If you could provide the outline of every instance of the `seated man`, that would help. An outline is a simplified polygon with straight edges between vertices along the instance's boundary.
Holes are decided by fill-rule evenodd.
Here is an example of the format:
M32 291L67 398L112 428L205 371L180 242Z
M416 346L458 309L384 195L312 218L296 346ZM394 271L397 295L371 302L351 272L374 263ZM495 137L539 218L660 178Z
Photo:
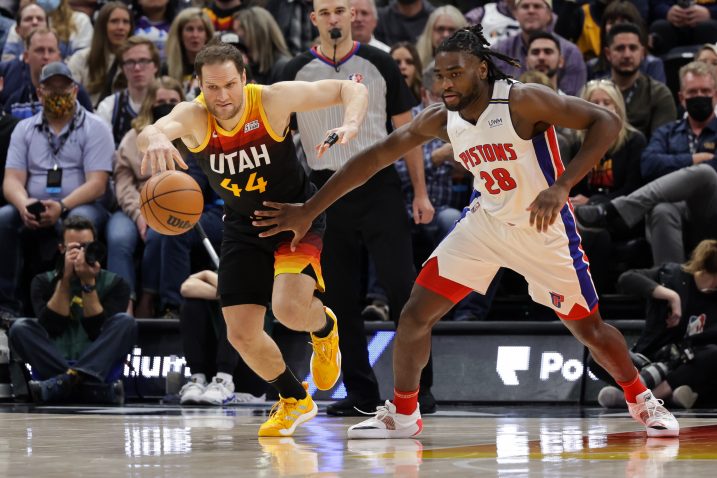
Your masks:
M0 248L5 254L0 266L0 308L6 313L17 315L21 310L16 298L22 270L21 233L36 239L49 235L53 247L58 219L73 215L88 217L97 231L103 227L108 215L105 207L97 201L104 196L112 166L114 143L108 126L97 116L86 111L77 101L78 87L65 63L55 62L45 66L42 71L38 93L44 110L18 123L11 137L3 183L3 192L9 204L0 208Z
M37 89L40 83L40 76L42 68L49 63L61 61L59 39L55 31L41 27L30 32L25 40L26 48L21 58L0 64L0 74L4 81L4 94L0 96L3 100L2 107L9 114L20 119L24 119L36 114L41 110L42 104L38 96ZM92 112L92 106L89 96L80 84L77 97L81 105L88 110Z
M714 110L717 100L717 75L711 65L700 62L691 62L680 69L680 102L687 112L686 117L658 128L655 132L642 156L641 167L643 179L654 180L630 194L599 205L585 205L576 209L576 216L584 227L610 227L614 229L634 226L649 214L646 222L648 239L651 243L655 266L670 262L685 263L686 249L683 243L683 233L687 232L691 245L717 234L717 163L715 156L717 137L717 121Z
M90 220L76 216L63 221L62 242L59 246L62 257L57 269L37 275L32 282L32 304L37 319L20 319L14 322L9 333L9 341L14 354L21 360L30 364L39 381L30 381L29 388L35 402L40 403L69 401L95 401L98 397L91 392L99 384L104 383L116 367L123 362L136 342L136 324L133 318L124 312L127 308L129 299L129 286L121 277L100 268L95 231ZM103 401L121 402L123 395L120 381L112 386Z

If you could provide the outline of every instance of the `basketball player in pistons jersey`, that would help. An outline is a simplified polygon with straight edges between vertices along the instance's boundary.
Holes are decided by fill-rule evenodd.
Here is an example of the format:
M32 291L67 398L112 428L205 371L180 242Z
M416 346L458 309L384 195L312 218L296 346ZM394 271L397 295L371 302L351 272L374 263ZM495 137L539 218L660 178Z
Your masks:
M557 95L546 87L520 84L506 77L494 64L495 59L517 64L514 60L491 51L479 25L458 31L439 46L435 58L436 83L442 86L443 103L427 108L409 124L398 129L382 141L351 158L305 205L267 204L273 208L256 214L265 218L254 224L275 227L262 235L293 231L295 244L308 229L312 219L342 195L363 183L366 179L401 156L405 152L435 137L451 142L456 160L475 175L474 186L479 195L424 265L400 318L394 348L394 400L379 408L373 417L349 428L348 438L394 438L414 436L421 432L422 422L416 399L420 373L430 354L431 327L472 289L484 294L499 267L509 267L526 277L532 299L553 309L575 337L588 347L593 357L622 385L631 415L645 426L648 436L677 436L679 424L643 384L630 359L623 335L600 318L597 297L568 200L569 190L595 165L618 134L619 120L607 110L574 97ZM554 125L587 130L582 149L565 169L561 161Z
M316 387L323 390L331 389L338 379L341 361L336 318L313 294L324 289L320 260L324 222L319 216L301 242L290 248L291 235L258 238L262 229L252 225L253 213L265 200L304 203L315 190L299 162L288 130L291 113L323 108L340 104L344 107L344 125L327 132L327 141L316 147L320 155L334 142L345 143L355 136L367 110L368 94L363 85L351 81L283 82L269 86L247 85L240 52L229 44L206 46L196 57L195 64L203 95L193 102L181 103L168 115L144 129L138 137L138 146L143 153L142 170L174 169L174 163L187 167L170 141L180 137L190 150L202 156L199 162L214 189L225 202L224 232L218 276L218 288L229 341L253 370L278 390L280 397L269 418L259 429L259 436L291 436L298 425L314 417L318 409L303 384L298 381L287 366L277 345L263 330L266 307L270 301L275 318L290 329L311 332L312 347L311 370Z

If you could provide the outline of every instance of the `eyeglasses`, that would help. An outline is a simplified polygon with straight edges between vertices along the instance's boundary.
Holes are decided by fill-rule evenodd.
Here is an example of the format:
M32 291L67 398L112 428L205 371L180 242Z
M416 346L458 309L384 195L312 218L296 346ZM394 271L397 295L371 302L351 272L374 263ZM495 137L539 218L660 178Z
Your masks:
M155 62L151 59L147 58L135 60L129 60L123 61L122 66L131 69L133 69L138 66L142 69Z
M616 87L615 83L612 80L608 79L594 79L589 81L588 81L585 86L605 85L609 86Z

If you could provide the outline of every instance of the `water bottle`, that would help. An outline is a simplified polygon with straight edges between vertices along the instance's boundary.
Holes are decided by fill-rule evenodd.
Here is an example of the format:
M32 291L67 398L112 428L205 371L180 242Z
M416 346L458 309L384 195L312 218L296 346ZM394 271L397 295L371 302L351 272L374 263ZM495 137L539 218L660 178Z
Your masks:
M177 395L179 392L181 387L182 375L180 370L181 366L178 361L178 357L175 355L171 355L169 359L169 365L167 373L166 373L165 390L166 395Z
M9 364L10 353L9 349L8 338L5 330L0 328L0 399L12 397L11 381L10 377Z

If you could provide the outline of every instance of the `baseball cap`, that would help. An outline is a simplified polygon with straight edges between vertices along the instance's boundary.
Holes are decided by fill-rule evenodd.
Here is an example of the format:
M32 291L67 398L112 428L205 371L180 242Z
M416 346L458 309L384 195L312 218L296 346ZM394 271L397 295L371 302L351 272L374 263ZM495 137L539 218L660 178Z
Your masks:
M552 0L543 0L548 6L551 11L553 7L552 3ZM516 7L520 4L522 0L516 0L515 4L516 6Z
M60 61L56 61L46 65L42 68L39 81L42 83L54 76L60 75L65 77L75 83L75 81L69 68L66 64Z

